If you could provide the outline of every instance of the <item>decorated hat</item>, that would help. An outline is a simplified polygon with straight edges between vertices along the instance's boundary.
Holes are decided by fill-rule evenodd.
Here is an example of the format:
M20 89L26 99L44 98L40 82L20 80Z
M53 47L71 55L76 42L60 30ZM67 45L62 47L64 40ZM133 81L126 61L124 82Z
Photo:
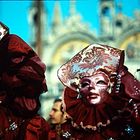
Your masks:
M110 76L114 74L118 75L117 74L119 69L123 66L124 60L124 51L116 48L111 47L106 45L97 44L93 44L88 46L82 50L67 62L66 64L62 65L58 71L58 77L63 84L68 87L74 90L76 90L76 86L78 85L79 81L82 77L88 76L92 76L95 72L99 70L103 70L105 72Z

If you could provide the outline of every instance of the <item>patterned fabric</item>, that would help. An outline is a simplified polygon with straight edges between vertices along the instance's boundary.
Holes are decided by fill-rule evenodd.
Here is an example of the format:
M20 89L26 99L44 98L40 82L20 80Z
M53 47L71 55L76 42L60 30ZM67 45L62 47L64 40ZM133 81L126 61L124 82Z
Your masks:
M120 62L123 63L124 56L123 51L118 49L103 45L97 44L92 44L81 51L77 54L67 63L62 66L58 71L58 76L60 80L64 85L76 90L75 86L76 86L81 78L87 76L92 76L97 70L102 69L105 71L107 71L109 75L116 73L120 65L121 65Z

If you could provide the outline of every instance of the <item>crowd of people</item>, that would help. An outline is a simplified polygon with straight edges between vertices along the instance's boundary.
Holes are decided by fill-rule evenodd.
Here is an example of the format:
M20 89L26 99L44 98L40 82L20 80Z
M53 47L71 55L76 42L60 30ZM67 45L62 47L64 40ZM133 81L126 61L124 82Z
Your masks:
M42 93L47 91L47 87L45 75L46 66L31 47L17 35L9 33L9 28L0 21L0 98L0 140L139 140L140 124L140 82L132 75L124 64L124 50L101 44L92 44L86 47L74 56L67 62L60 67L57 74L60 81L64 86L64 91L61 98L55 99L51 110L49 114L49 120L44 119L38 112L40 108L40 102L39 98Z

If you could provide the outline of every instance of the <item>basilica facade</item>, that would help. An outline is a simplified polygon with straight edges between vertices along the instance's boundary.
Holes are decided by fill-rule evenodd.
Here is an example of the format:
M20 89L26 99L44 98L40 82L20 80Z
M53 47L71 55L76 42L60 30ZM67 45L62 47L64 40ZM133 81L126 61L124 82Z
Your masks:
M97 10L99 14L98 17L100 25L98 31L99 29L99 34L98 34L88 26L88 22L86 23L81 20L84 18L77 10L76 7L76 1L70 1L69 18L68 16L66 20L62 20L62 14L60 5L59 1L56 1L54 8L53 18L51 22L51 26L48 26L48 22L47 15L50 13L45 12L43 5L43 0L41 7L40 16L41 20L40 25L42 43L41 50L41 54L40 56L46 65L47 67L46 76L48 88L48 92L47 96L42 97L42 101L47 99L47 102L51 101L51 99L56 97L62 94L63 90L63 85L59 81L57 77L57 71L60 66L66 62L73 56L83 48L91 44L96 43L105 44L125 50L125 64L129 69L129 71L133 73L136 77L136 78L140 79L140 20L140 10L134 11L134 16L131 18L123 14L123 8L120 4L116 4L114 0L99 0L99 4ZM37 6L34 2L31 7L29 15L30 17L31 33L31 37L30 41L33 47L35 47L36 41L36 37L38 33L37 27L35 20L39 17L35 14Z

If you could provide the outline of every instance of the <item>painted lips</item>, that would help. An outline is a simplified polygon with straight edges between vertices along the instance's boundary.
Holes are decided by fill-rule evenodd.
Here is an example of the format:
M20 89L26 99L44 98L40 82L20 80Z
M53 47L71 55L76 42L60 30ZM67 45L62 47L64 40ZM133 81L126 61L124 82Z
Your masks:
M95 99L99 97L99 94L95 93L92 93L86 97L89 99Z

